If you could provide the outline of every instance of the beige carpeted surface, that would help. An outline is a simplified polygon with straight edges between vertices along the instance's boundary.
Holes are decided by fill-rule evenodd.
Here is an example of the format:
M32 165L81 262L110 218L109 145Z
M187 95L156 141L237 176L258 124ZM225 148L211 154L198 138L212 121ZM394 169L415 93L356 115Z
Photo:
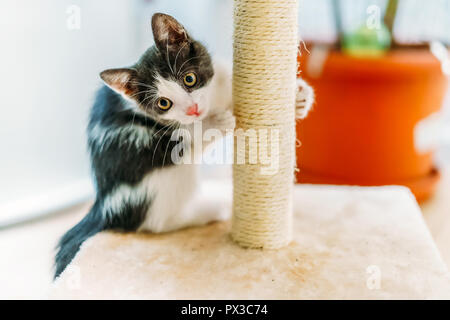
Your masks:
M49 294L50 298L63 299L75 298L176 299L237 299L241 298L264 299L327 299L450 298L450 284L448 270L441 258L426 227L417 204L408 190L401 187L384 187L376 188L296 186L295 197L294 242L284 249L273 251L250 250L242 249L232 243L228 237L229 223L219 223L162 235L101 233L85 243L71 265L54 285Z

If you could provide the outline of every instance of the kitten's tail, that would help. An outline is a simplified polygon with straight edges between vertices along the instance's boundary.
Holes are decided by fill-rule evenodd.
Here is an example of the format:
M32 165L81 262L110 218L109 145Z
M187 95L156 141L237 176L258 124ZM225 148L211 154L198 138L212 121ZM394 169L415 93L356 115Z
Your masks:
M55 258L55 272L54 279L56 279L65 269L72 260L78 251L82 243L90 237L103 230L104 228L104 223L102 215L100 211L101 205L96 201L88 214L76 225L67 232L60 240L57 249L58 251Z

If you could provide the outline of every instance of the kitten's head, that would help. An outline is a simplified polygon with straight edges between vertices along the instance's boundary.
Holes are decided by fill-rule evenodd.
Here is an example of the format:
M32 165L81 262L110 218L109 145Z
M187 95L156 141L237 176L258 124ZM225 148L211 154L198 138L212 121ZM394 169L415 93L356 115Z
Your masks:
M171 16L159 13L153 15L152 24L155 45L146 51L137 64L130 68L111 69L103 71L100 75L104 82L111 88L126 98L137 102L139 109L157 120L164 121L175 121L182 124L189 124L196 120L201 120L206 116L209 110L210 89L208 85L214 74L211 58L205 47L200 43L191 38L183 26Z

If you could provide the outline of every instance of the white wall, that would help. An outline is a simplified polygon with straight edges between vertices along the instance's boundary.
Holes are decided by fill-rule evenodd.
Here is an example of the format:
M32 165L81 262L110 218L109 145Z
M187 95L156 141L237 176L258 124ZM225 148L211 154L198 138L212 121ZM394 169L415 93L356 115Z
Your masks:
M213 54L231 59L232 35L232 0L192 0L188 2L183 0L37 0L1 0L0 5L0 37L1 41L0 60L0 103L1 107L0 128L0 225L60 208L92 196L92 186L90 181L85 132L89 110L96 90L100 84L98 73L106 68L130 65L153 43L150 22L152 14L158 11L172 14L185 24L195 37L205 42ZM73 12L66 12L73 5L80 9L81 29L71 30L66 26Z
M0 58L0 105L0 221L40 209L45 210L90 194L89 171L86 150L85 133L88 111L92 102L93 94L100 83L98 73L105 68L133 62L137 56L137 39L135 19L135 1L119 0L68 0L1 0L0 5L0 37L1 41ZM81 10L81 30L71 30L67 29L67 8L75 3Z

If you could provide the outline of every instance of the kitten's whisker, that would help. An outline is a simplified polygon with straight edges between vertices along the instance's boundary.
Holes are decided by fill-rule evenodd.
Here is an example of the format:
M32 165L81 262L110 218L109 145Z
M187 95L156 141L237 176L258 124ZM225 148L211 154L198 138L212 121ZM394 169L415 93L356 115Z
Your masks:
M170 63L169 51L168 44L168 40L167 40L166 44L166 48L167 54L166 56L167 60L166 58L169 67L173 75L175 75Z
M152 167L154 163L154 159L159 143L163 137L163 135L161 135L157 142L157 143L154 148L154 151L152 157Z
M194 59L198 59L206 55L204 53L203 55L195 56L197 57L192 57L186 60L181 66L176 76L177 76L178 79L179 76L181 72L182 74L183 69L182 69L185 64L190 61Z
M166 128L163 123L159 123L161 122L158 123L164 126L158 130L154 135L156 136L159 132Z
M127 97L132 98L140 94L151 93L151 91L147 90L143 90L139 91Z
M181 51L185 46L188 42L186 42L182 45L184 46L181 46L175 58L174 67L175 73L177 73L177 71L175 70L177 70L176 66L177 68L177 60L179 55ZM178 74L177 75L178 77Z
M155 122L155 123L152 128L151 130L153 131L158 124L164 125L157 119L152 117L152 118Z
M155 157L158 146L162 139L167 133L171 128L173 124L172 124L167 127L167 128L158 140L157 144L156 144L152 158L152 167L154 164L154 157ZM158 132L160 131L159 129Z
M148 84L137 81L129 81L130 82L128 83L141 85L148 88L152 88L154 87Z
M155 98L151 95L148 96L141 101L142 105L146 100L151 99L153 100L149 102L152 102L154 99ZM148 92L146 93L150 93L152 92Z
M166 147L165 153L163 158L163 162L162 166L164 167L166 155L167 155L168 148L170 145L171 138L170 140L169 138L169 140ZM175 123L171 126L175 126L178 124L176 123ZM173 129L176 130L179 128L179 124L177 129Z
M133 111L133 117L132 122L129 128L132 128L130 127L134 126L135 116L136 118L136 113L137 112Z

